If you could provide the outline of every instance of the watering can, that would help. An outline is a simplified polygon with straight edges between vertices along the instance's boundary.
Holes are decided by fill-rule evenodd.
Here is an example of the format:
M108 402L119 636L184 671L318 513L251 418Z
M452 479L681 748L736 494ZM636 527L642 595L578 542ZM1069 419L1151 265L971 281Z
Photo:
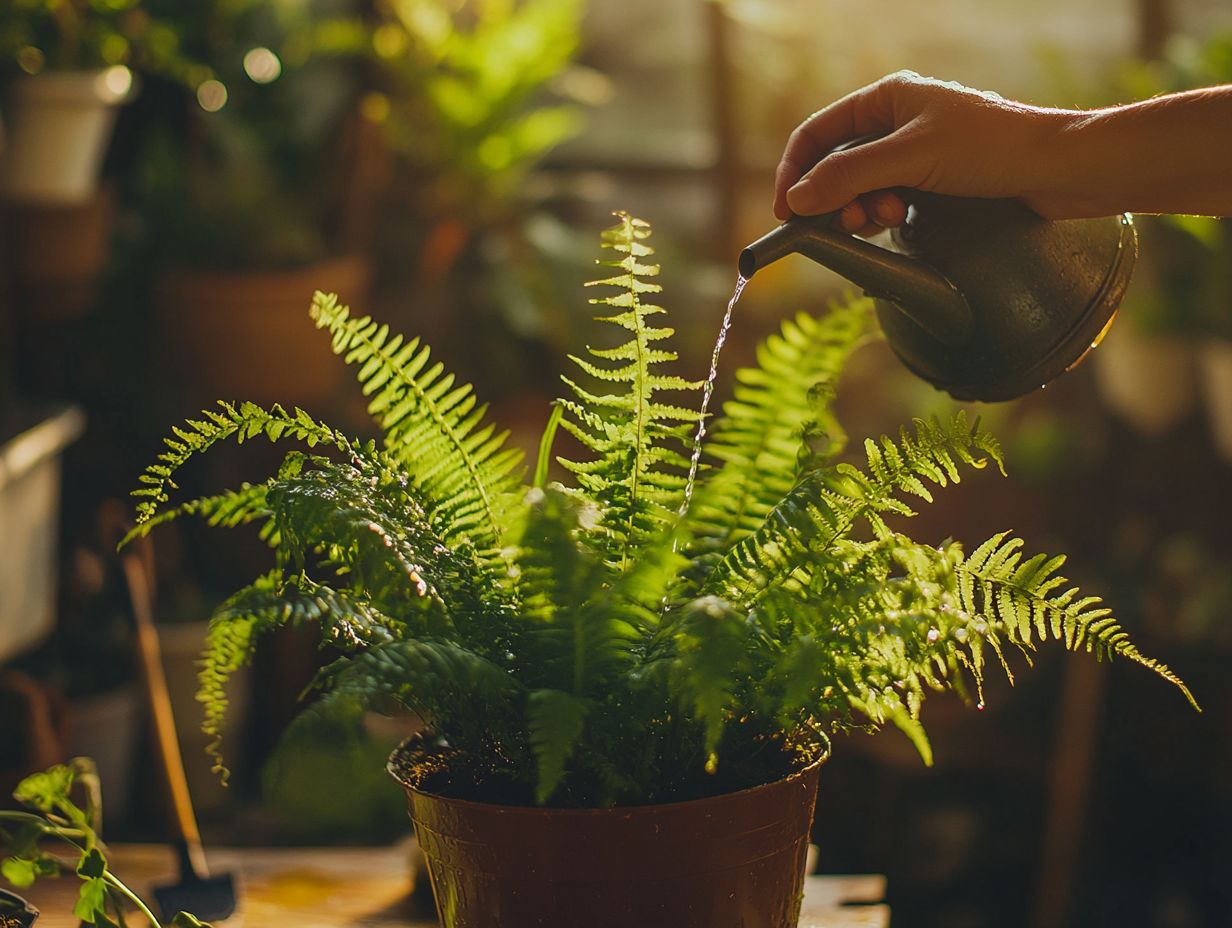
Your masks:
M1126 291L1137 253L1137 235L1129 215L1092 219L1048 221L1017 200L963 198L909 190L907 220L892 233L893 251L840 231L837 213L790 219L746 248L739 257L739 271L744 278L788 254L799 253L841 274L874 298L879 323L893 351L913 373L960 400L999 401L1013 399L1042 386L1076 365L1104 336Z

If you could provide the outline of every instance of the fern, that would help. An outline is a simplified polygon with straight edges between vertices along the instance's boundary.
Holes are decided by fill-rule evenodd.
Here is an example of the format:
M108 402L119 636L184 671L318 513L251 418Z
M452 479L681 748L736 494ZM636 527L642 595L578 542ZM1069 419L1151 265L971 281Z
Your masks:
M659 275L659 266L645 262L655 251L646 243L651 231L646 223L621 212L618 223L603 234L603 246L622 256L598 263L621 272L588 285L616 287L619 293L590 301L615 310L614 314L598 318L628 333L619 345L607 349L588 348L589 359L570 355L570 360L593 381L617 387L620 392L597 394L567 377L562 378L574 396L558 401L566 414L561 424L594 456L586 462L557 459L577 478L580 488L597 502L604 516L601 546L610 562L622 572L629 569L643 540L672 519L682 495L688 464L684 435L697 416L695 409L661 401L660 394L696 390L701 385L661 371L664 365L677 361L676 353L661 346L674 334L672 329L653 325L652 318L665 312L660 306L643 302L641 297L660 292L660 286L649 279Z
M216 764L229 675L252 658L260 636L279 626L314 623L337 658L319 677L320 695L294 729L313 738L316 720L359 722L365 709L396 701L428 718L460 772L529 803L585 806L668 801L707 794L721 769L734 785L752 785L828 752L831 733L895 725L930 763L933 755L919 715L928 692L973 689L979 700L990 664L1009 674L1044 641L1140 663L1194 698L1171 669L1141 654L1099 599L1083 596L1059 574L1064 559L1022 555L1022 541L1001 533L967 554L956 541L937 548L913 541L897 527L969 468L1002 463L997 442L963 412L865 441L857 467L831 405L846 358L872 333L868 301L833 306L821 319L800 314L757 350L758 366L736 373L736 391L710 432L692 511L680 514L698 384L677 375L661 307L643 301L659 291L646 223L622 213L603 238L611 295L597 299L616 344L571 359L576 372L547 423L531 488L524 487L520 461L469 386L459 385L421 346L317 293L310 314L356 371L384 441L358 442L298 411L225 403L174 430L165 450L140 478L137 537L166 521L191 514L223 528L258 522L276 566L222 605L212 621L199 683ZM177 467L220 441L261 437L302 441L268 480L177 504L170 503ZM581 442L579 460L559 457L574 485L547 481L557 426Z
M732 600L743 601L790 577L848 533L859 520L865 520L879 537L889 533L883 515L912 516L914 512L901 497L915 496L931 503L932 498L927 483L942 486L959 481L958 461L981 469L990 457L1000 465L1000 450L995 440L959 411L949 422L916 419L914 435L903 429L897 443L886 437L866 440L867 473L848 463L820 467L805 474L764 519L759 527L732 547L710 577L708 588Z
M1119 657L1140 664L1177 686L1195 709L1199 706L1187 686L1164 664L1142 655L1099 597L1083 595L1058 573L1066 558L1037 555L1023 560L1020 550L1022 541L1002 532L986 541L955 568L959 581L957 591L960 607L979 622L1004 630L1007 640L1020 647L1031 648L1036 640L1057 639L1071 651L1086 650L1104 658Z
M225 685L232 675L252 660L259 637L277 627L313 623L320 624L325 639L335 647L353 649L391 640L400 632L399 622L379 612L363 599L312 581L302 576L287 581L279 570L261 577L232 596L216 610L211 620L198 678L198 699L204 706L202 730L210 739L207 749L225 782L227 772L220 751L228 704Z
M286 438L298 439L311 447L321 444L331 445L347 453L353 445L342 433L312 419L309 414L298 408L289 413L277 404L266 410L251 402L236 404L220 401L217 408L202 411L203 419L190 419L182 426L173 427L172 436L163 439L167 447L138 479L142 485L131 493L139 499L136 514L138 523L143 523L154 517L160 505L169 501L169 491L177 488L173 478L176 471L193 456L204 452L217 442L233 438L240 443L262 435L273 442Z
M693 522L707 549L723 549L758 528L777 503L791 490L800 467L831 458L841 450L846 438L834 416L829 412L828 403L848 354L871 335L871 300L864 299L831 306L828 314L819 319L803 314L784 322L780 331L758 347L757 366L737 371L734 397L724 407L724 415L713 425L707 453L722 464L707 479L693 506ZM801 462L801 451L807 446L810 459Z
M484 422L487 406L479 405L470 385L457 385L453 375L445 373L442 363L429 364L431 350L416 339L406 341L369 317L353 318L348 307L338 305L334 295L315 294L311 314L318 327L330 331L334 352L359 367L358 376L365 396L370 396L369 411L383 427L386 446L433 502L433 515L446 542L465 540L489 556L504 548L512 504L518 494L521 451L504 447L509 432L496 432L493 426Z

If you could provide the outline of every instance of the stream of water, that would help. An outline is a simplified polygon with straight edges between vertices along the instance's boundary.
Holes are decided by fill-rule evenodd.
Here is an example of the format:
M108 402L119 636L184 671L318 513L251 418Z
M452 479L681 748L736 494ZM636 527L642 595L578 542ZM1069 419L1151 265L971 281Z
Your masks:
M682 520L687 514L690 507L703 447L703 442L707 432L707 414L718 372L719 357L729 333L734 309L748 281L743 275L738 275L734 291L728 303L722 325L713 350L708 377L704 384L702 401L697 423L697 428L693 441L692 452L683 500L677 516Z

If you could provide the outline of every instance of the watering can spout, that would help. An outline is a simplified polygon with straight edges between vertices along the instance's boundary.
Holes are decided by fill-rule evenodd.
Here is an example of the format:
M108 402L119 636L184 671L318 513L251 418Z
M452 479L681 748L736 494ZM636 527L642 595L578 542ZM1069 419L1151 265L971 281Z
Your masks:
M790 254L800 254L834 271L861 287L868 295L894 304L909 319L943 345L955 348L967 343L973 331L972 313L964 296L949 279L921 261L871 244L836 229L837 213L814 217L794 217L746 247L739 256L739 272L746 280L765 266Z

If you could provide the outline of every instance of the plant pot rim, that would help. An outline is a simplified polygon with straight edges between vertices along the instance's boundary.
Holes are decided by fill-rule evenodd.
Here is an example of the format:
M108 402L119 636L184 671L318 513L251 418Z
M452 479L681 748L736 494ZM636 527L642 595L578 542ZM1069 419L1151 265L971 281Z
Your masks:
M11 84L11 92L43 102L53 102L73 104L94 103L106 106L119 106L133 97L136 90L136 78L132 71L123 65L107 65L94 68L66 69L49 69L33 75L23 75Z
M407 791L435 802L450 805L463 810L497 810L503 815L542 816L546 814L564 817L586 818L628 816L633 813L652 813L659 810L692 807L729 800L735 797L748 797L760 792L782 787L813 775L830 758L828 753L809 763L773 780L740 789L703 797L673 802L621 805L609 807L561 808L493 803L447 796L415 786L408 782L399 766L399 760L419 745L420 735L413 735L397 746L391 754L386 766L387 772Z
M362 250L348 251L327 251L307 261L278 264L244 266L210 265L196 265L189 263L174 263L162 274L161 286L180 284L195 285L203 280L256 281L280 282L289 280L297 281L305 277L315 276L325 271L343 268L349 270L358 268L367 274L373 262L371 256Z
M0 897L14 904L21 904L25 908L15 914L19 920L19 924L33 925L40 915L40 910L31 904L23 897L8 889L0 888ZM0 913L2 915L7 913Z

